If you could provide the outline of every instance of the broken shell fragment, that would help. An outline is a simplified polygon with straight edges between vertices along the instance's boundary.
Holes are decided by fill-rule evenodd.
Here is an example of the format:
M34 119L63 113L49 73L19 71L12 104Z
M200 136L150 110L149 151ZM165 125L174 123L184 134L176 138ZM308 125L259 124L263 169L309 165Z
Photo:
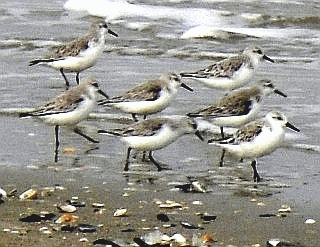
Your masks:
M290 213L292 210L290 206L286 205L282 205L280 209L278 209L278 212L281 213Z
M84 233L92 233L97 231L96 227L88 224L79 224L78 227L78 231Z
M301 247L305 246L300 243L293 242L284 240L275 239L271 239L267 241L267 246L270 247L277 247L284 246L297 247Z
M161 208L171 209L174 208L182 208L183 206L179 203L172 201L166 201L166 203L162 203L158 206Z
M123 208L119 209L118 209L114 212L113 216L116 217L126 217L127 215L127 209Z
M63 202L61 202L57 204L57 208L62 212L71 213L75 212L78 209L74 206L69 204L70 203Z
M201 227L196 226L186 222L180 222L181 226L187 229L198 229Z
M180 234L175 234L171 237L171 241L172 240L178 244L180 246L185 246L187 245L187 241L185 237Z
M54 222L58 224L65 223L71 223L71 224L77 221L79 218L80 217L68 214L65 214L61 216Z
M22 193L19 197L20 200L34 200L38 199L39 195L37 191L38 190L32 189L30 189Z
M0 198L3 198L1 197L6 198L7 196L7 195L6 191L1 188L0 189Z
M313 219L307 219L305 222L305 224L313 224L317 222Z
M93 202L92 207L97 208L103 208L105 205L102 203L94 203Z

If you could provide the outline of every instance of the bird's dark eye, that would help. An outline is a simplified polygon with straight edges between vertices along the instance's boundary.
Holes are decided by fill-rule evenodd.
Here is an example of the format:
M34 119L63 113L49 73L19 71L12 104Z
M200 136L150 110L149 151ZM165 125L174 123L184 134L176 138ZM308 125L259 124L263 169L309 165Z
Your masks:
M98 84L99 83L94 82L96 83L92 83L93 86L97 88L99 87Z
M281 121L284 119L280 116L276 117L274 118Z
M195 123L192 125L194 129L197 129L197 124Z
M256 52L261 55L262 54L263 54L262 50L258 49Z

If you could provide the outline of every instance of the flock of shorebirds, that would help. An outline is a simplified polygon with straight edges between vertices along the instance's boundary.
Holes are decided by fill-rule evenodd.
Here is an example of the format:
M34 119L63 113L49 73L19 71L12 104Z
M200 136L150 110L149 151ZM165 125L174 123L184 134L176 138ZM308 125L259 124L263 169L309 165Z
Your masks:
M274 111L267 114L263 119L253 120L257 114L265 96L274 93L287 97L268 80L261 80L250 87L243 87L252 76L258 65L264 61L275 62L258 47L248 47L241 54L225 59L198 71L190 73L183 72L179 74L170 73L138 85L119 96L110 98L104 92L100 90L96 81L91 79L80 80L79 73L95 64L103 52L107 33L117 37L118 35L108 28L107 24L100 20L93 23L88 35L58 47L50 56L31 61L29 65L42 64L60 71L66 83L66 91L59 95L55 99L32 111L20 114L21 117L33 116L42 119L55 127L56 152L55 161L58 161L59 134L59 126L64 125L72 126L75 132L91 142L98 143L98 141L83 133L76 125L81 121L87 118L97 105L113 107L127 113L131 114L135 123L122 128L107 130L99 130L98 133L121 137L128 147L125 170L129 170L130 156L132 149L144 151L144 156L148 151L150 161L156 165L159 171L163 169L157 161L152 156L152 151L164 148L185 134L196 134L203 142L204 140L197 128L201 121L215 126L219 126L221 131L221 138L208 140L207 142L223 149L221 160L222 165L225 152L229 152L241 160L246 159L251 161L254 181L259 182L261 180L256 168L256 159L272 152L284 141L285 126L299 133L299 130L287 121L286 117L282 113ZM147 116L161 111L167 107L174 97L180 86L192 92L193 90L182 82L182 78L190 78L198 81L211 88L228 91L228 93L212 104L182 116L153 117L147 119ZM78 85L71 88L64 72L76 72L76 81ZM237 128L232 137L226 137L223 127L233 127ZM98 100L98 93L104 96L104 100Z

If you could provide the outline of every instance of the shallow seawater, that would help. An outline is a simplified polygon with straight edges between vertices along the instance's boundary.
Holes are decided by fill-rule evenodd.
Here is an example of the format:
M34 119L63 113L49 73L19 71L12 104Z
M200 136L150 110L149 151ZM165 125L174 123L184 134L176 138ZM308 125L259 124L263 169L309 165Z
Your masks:
M80 78L92 75L96 77L102 89L110 96L116 96L137 84L165 73L198 70L217 60L237 53L252 44L261 46L269 57L273 58L277 63L265 63L258 70L251 82L266 78L271 79L277 87L287 94L287 98L270 95L265 101L259 117L274 109L282 111L301 132L297 134L288 130L286 146L258 160L258 169L264 180L260 188L273 192L272 197L280 202L294 204L298 215L305 217L304 209L314 218L320 219L319 211L320 197L318 191L320 184L319 156L320 136L320 88L319 83L320 5L318 1L266 1L262 3L254 1L133 1L129 2L100 0L92 1L55 1L48 4L38 0L28 1L17 0L0 2L0 109L9 109L34 107L48 100L64 90L64 81L59 73L49 68L39 66L27 67L29 61L46 53L50 46L65 42L86 33L88 24L87 14L98 14L107 18L113 31L119 34L119 38L108 37L106 52L95 66L81 73ZM122 172L126 151L119 139L96 135L97 129L124 125L120 119L131 117L111 109L99 109L99 112L114 114L115 120L93 119L81 123L87 133L99 139L101 143L92 145L66 128L61 128L61 144L58 164L54 164L54 128L34 119L20 119L15 115L0 115L1 135L0 166L6 169L29 170L35 173L55 170L62 175L53 175L46 181L51 184L63 181L63 174L76 174L75 179L83 177L87 183L98 184L103 181L108 185L116 187L115 192L123 191L131 182L139 188L150 192L163 189L168 192L170 183L182 183L191 178L205 183L212 194L231 194L240 188L255 187L251 182L252 171L248 163L240 163L228 156L225 167L218 168L221 151L202 142L194 136L184 136L168 147L155 152L155 157L172 169L161 174L157 173L151 164L142 164L139 159L134 161L128 175ZM191 79L184 82L194 89L192 93L181 88L176 98L168 108L158 115L183 115L218 99L224 92L206 88ZM31 178L23 179L30 186L38 183ZM210 203L210 192L203 197L195 196ZM75 148L75 153L67 153L65 148ZM66 74L73 83L74 74ZM6 181L6 175L2 173L2 181Z

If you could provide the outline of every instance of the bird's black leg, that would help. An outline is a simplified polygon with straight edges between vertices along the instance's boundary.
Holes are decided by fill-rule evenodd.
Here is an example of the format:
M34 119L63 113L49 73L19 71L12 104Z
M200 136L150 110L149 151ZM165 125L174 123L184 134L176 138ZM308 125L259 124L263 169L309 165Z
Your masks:
M66 84L66 90L68 90L70 85L67 78L64 73L63 70L63 68L60 68L60 71L62 75L65 80Z
M152 155L152 151L149 151L149 158L152 163L154 163L157 167L159 172L162 170L164 169L158 164L160 163L157 163L154 159Z
M144 115L143 119L146 120L147 119L147 115Z
M224 149L223 148L220 160L220 167L223 167L223 162L226 150Z
M124 171L128 171L129 169L129 165L130 153L132 149L133 148L129 147L127 152L127 156L125 166Z
M88 140L93 143L99 143L99 141L95 140L92 138L88 136L82 132L77 128L75 128L74 131L77 135L78 134Z
M56 144L55 153L55 162L58 162L58 156L59 140L59 125L56 125L55 128L55 140Z
M220 127L221 137L222 139L226 139L225 138L223 130L223 127Z
M251 164L253 171L254 175L253 176L254 182L260 182L261 179L257 171L256 166L257 163L256 160L253 160Z
M79 74L81 72L77 72L76 77L76 81L79 86L80 81L79 76Z

